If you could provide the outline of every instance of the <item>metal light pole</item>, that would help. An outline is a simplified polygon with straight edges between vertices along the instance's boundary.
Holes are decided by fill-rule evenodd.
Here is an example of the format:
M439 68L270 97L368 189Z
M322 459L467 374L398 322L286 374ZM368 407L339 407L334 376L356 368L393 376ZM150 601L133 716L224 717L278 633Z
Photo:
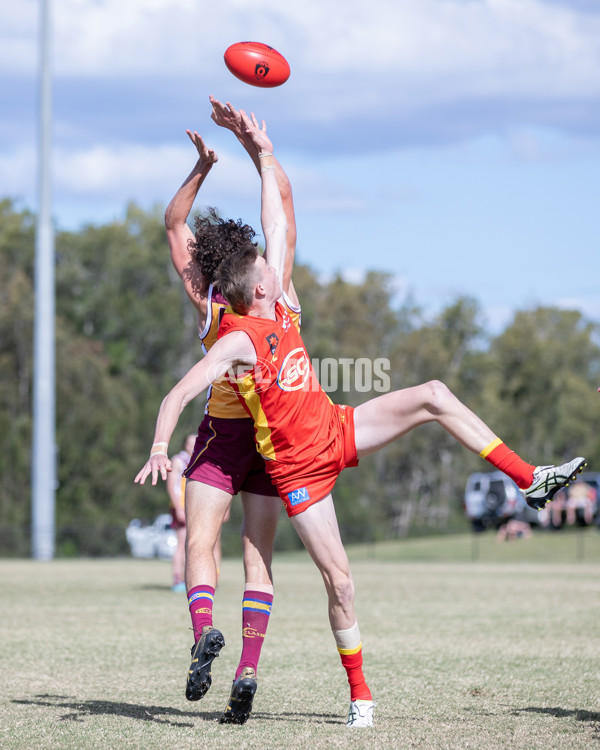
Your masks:
M40 20L39 119L39 159L38 192L39 198L35 250L35 293L32 468L32 557L41 560L52 560L55 550L55 498L56 476L55 415L55 266L54 235L51 212L52 91L50 0L40 0L41 7Z

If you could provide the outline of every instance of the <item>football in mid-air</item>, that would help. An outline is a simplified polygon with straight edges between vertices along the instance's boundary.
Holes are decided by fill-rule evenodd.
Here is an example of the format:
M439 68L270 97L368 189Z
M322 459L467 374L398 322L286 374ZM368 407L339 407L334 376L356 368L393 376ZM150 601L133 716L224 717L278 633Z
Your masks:
M290 74L290 67L286 59L278 51L266 44L248 41L235 43L227 48L224 54L225 63L230 72L239 79L246 83L254 86L267 88L279 86L286 82Z

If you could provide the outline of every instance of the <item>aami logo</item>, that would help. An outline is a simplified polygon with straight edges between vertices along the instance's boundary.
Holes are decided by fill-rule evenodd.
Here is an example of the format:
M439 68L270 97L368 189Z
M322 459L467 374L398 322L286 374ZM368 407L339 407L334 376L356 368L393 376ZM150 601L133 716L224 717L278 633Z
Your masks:
M278 373L277 382L280 388L285 391L291 391L300 390L308 380L310 369L310 363L304 348L300 347L291 351L284 360Z
M310 500L310 496L308 491L306 487L292 491L288 493L288 499L291 505L294 506L299 504L305 501Z

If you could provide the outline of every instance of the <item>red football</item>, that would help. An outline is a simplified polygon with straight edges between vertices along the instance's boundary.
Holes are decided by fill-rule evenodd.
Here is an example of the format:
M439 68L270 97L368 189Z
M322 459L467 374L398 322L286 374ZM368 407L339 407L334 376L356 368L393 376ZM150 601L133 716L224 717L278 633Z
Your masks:
M238 42L228 47L224 54L225 63L230 72L245 83L259 87L275 87L283 84L290 76L290 67L286 59L273 48L265 44L257 42Z

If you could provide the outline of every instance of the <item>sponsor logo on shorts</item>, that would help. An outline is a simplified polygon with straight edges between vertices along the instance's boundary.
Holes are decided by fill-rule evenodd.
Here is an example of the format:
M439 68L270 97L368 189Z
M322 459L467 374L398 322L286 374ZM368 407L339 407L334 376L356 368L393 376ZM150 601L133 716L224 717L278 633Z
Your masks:
M277 382L280 388L285 391L294 391L302 389L309 379L310 369L310 362L307 354L303 347L298 347L290 352L285 358L278 373Z
M294 506L311 499L309 493L306 487L292 491L287 494L289 503Z

